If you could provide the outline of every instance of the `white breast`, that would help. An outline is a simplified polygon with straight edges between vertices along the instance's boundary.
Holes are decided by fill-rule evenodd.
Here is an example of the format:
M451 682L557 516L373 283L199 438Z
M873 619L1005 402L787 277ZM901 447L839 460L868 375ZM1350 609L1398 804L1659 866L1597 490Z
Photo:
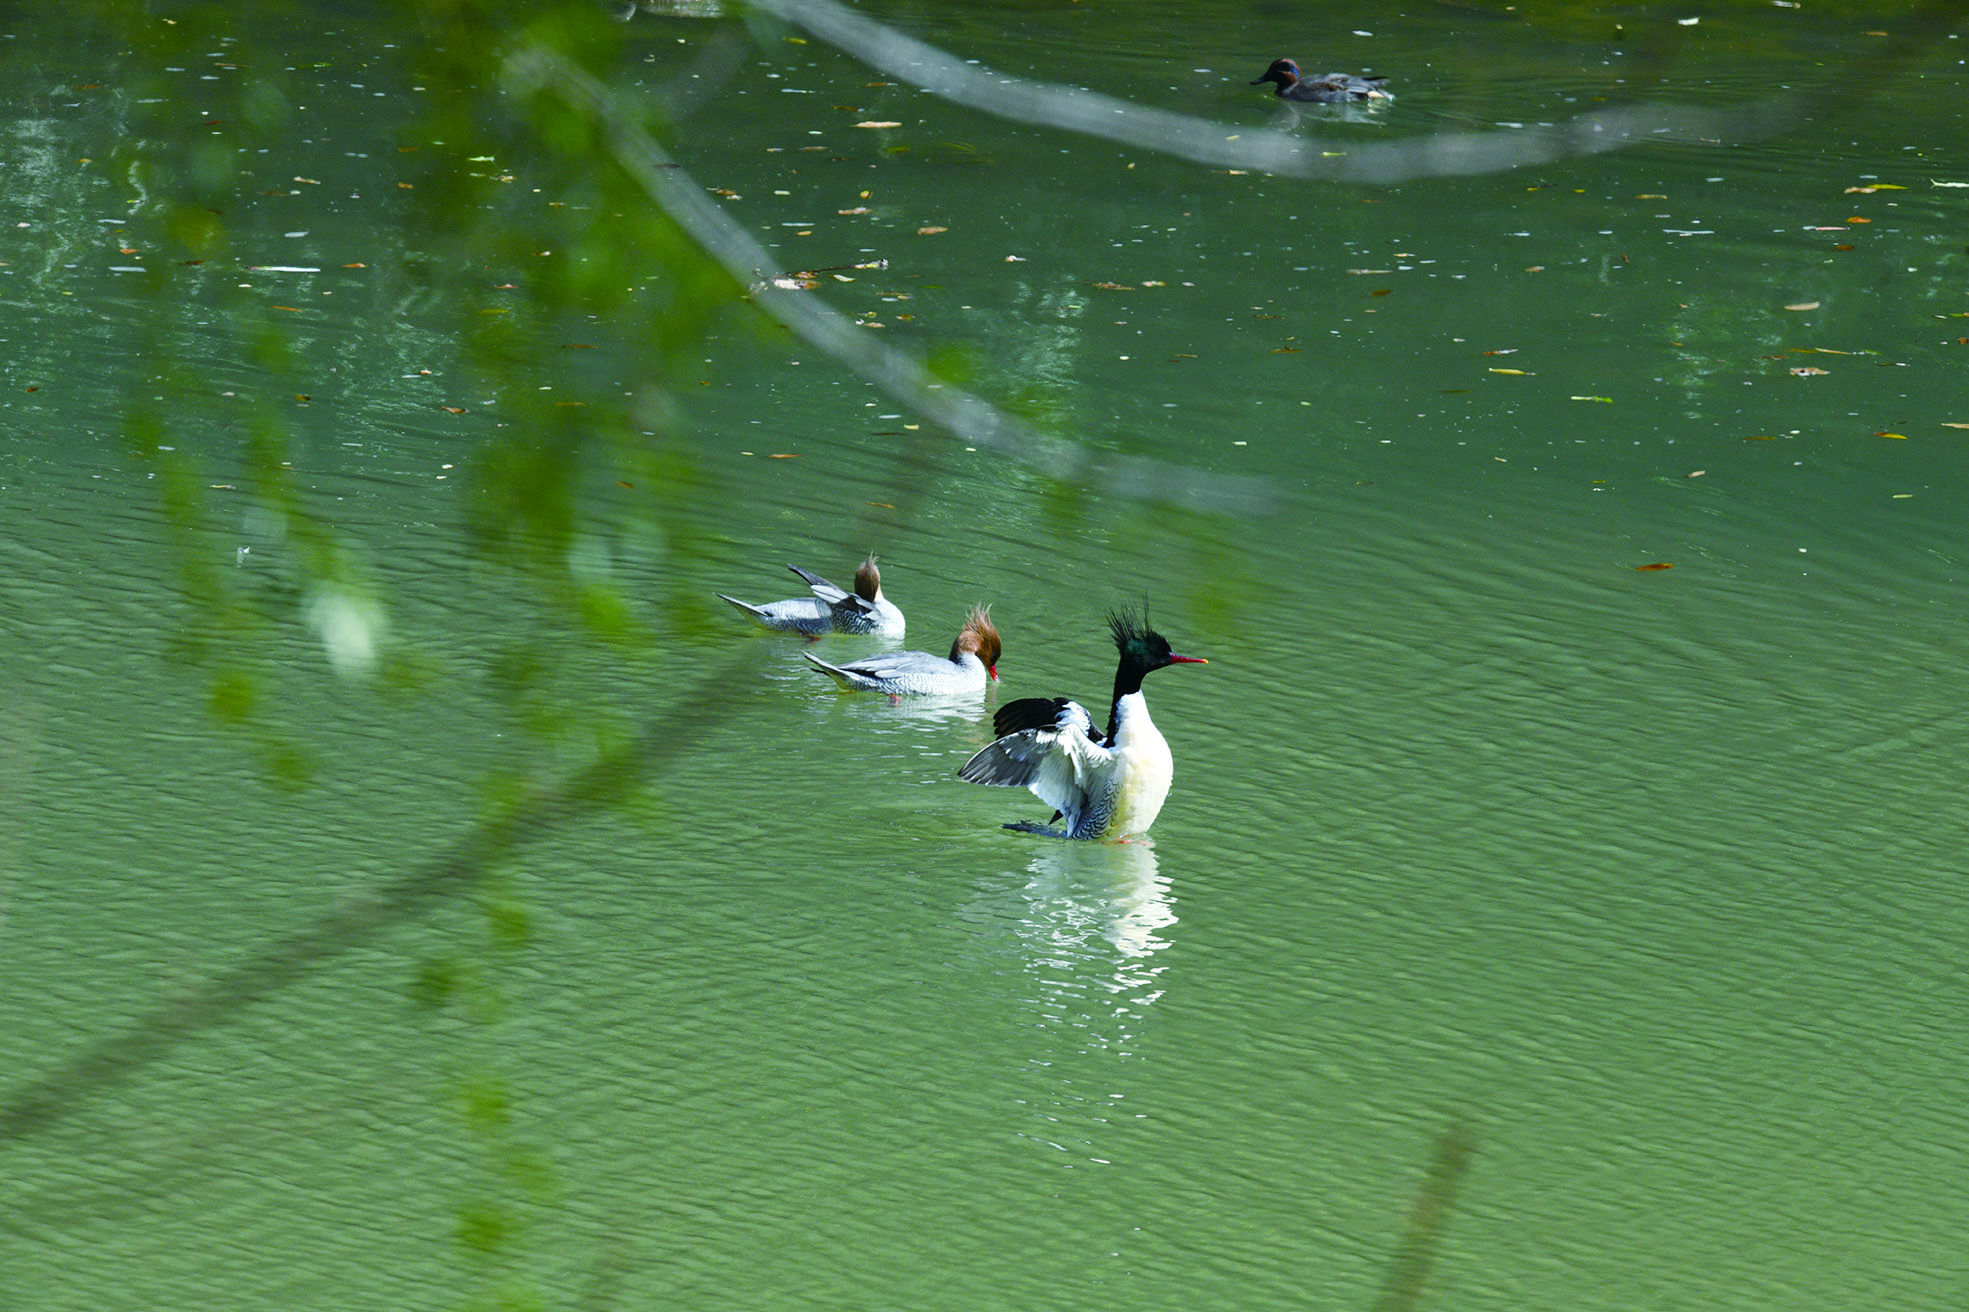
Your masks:
M1113 747L1114 755L1111 809L1106 832L1117 837L1141 833L1151 826L1166 799L1173 781L1173 760L1165 740L1150 719L1143 696L1135 692L1121 699Z

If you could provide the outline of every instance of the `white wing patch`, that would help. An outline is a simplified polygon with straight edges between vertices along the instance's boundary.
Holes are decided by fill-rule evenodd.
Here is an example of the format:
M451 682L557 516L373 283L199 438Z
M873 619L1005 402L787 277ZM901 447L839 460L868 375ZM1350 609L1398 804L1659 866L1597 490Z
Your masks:
M1078 723L1068 722L1064 728L1024 730L1003 736L979 751L960 769L960 777L972 782L1004 786L1023 786L1061 814L1069 832L1112 767L1113 753L1089 740ZM1080 719L1085 720L1085 712L1076 706Z

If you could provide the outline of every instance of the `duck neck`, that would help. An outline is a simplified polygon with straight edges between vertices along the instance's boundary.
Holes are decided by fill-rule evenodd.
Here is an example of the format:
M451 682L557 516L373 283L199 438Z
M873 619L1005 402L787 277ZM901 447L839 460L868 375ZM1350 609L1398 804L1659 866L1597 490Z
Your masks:
M1131 695L1136 696L1138 704L1145 705L1140 695L1145 671L1124 660L1117 667L1107 738L1111 743L1120 729L1124 713L1123 700Z

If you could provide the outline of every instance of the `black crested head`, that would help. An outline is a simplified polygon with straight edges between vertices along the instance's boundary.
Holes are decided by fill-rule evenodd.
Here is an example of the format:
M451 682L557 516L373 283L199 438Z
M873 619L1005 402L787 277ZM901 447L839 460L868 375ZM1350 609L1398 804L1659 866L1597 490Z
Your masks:
M1108 618L1110 630L1123 664L1132 666L1145 673L1171 663L1171 648L1167 640L1148 625L1145 614L1123 607L1110 612Z
M1124 607L1110 612L1108 621L1120 658L1117 666L1114 693L1117 717L1111 722L1108 736L1111 740L1118 728L1120 702L1123 697L1140 691L1146 674L1176 663L1208 663L1204 659L1174 654L1165 638L1148 625L1145 613Z

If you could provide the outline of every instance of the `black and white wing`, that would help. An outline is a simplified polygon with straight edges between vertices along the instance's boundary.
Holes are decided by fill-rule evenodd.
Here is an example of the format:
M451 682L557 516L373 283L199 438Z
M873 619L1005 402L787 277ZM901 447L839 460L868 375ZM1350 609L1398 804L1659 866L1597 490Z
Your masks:
M789 564L789 568L806 582L815 596L828 606L831 611L838 616L852 620L868 617L874 609L872 604L856 594L845 590L826 579L797 566Z
M1104 743L1104 736L1094 726L1089 712L1078 703L1066 698L1020 698L1002 705L993 717L994 732L1000 737L1025 730L1042 729L1062 730L1075 726L1091 741L1097 744Z
M1085 708L1067 699L1026 698L1007 703L994 716L994 728L1002 735L972 756L958 772L964 780L985 785L1025 787L1058 812L1071 833L1088 802L1093 781L1105 773L1112 754L1100 741Z

